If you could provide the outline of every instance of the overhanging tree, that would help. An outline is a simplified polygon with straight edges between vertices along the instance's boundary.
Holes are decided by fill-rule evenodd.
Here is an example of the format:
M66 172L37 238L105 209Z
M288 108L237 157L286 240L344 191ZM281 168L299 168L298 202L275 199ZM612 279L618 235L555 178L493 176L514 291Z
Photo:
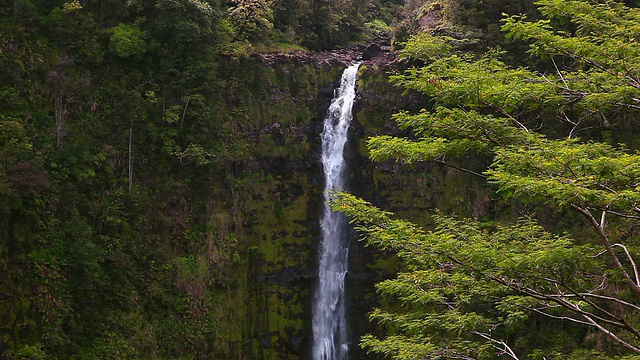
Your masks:
M370 243L396 251L407 264L406 271L378 285L378 291L399 297L403 305L400 310L376 310L371 318L390 324L397 334L380 339L367 335L361 343L370 350L403 359L486 359L502 355L512 358L558 358L573 350L525 349L514 346L513 337L532 315L572 324L578 329L598 332L620 354L640 354L640 279L635 259L639 248L637 223L640 218L640 156L632 144L616 144L604 141L616 126L629 128L640 107L640 11L614 2L545 0L536 2L545 20L529 21L523 17L506 17L502 26L508 37L530 42L530 54L542 68L512 68L500 61L501 52L493 51L478 57L456 51L456 40L423 34L410 40L403 55L421 59L427 64L395 78L402 86L430 95L435 103L433 110L412 114L405 112L395 115L400 127L414 132L411 138L380 136L368 140L372 160L395 159L404 163L431 161L476 175L494 185L498 194L521 201L545 205L552 209L569 209L583 217L589 229L583 239L549 233L529 217L512 224L489 227L474 220L435 215L436 229L429 232L375 208L365 202L343 193L336 197L334 207L351 215ZM467 169L460 156L468 154L491 158L491 164L482 172Z

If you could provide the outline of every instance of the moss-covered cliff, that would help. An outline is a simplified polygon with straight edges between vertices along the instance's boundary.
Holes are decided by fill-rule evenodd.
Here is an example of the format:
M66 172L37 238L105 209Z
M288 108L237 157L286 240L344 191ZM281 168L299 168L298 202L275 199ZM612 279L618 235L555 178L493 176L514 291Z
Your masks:
M232 177L231 191L236 194L237 202L229 211L239 218L235 230L238 241L239 262L233 277L238 283L230 291L238 295L227 304L239 314L230 323L235 325L236 333L229 333L242 351L242 357L249 359L299 359L304 352L308 342L310 294L314 278L318 212L321 195L321 170L318 163L319 135L323 110L330 99L334 85L339 79L342 66L295 63L295 58L285 62L268 64L257 62L239 64L235 71L241 71L247 79L255 79L259 90L248 92L238 99L240 108L246 107L251 129L244 126L239 130L251 137L251 146L246 157L236 165L236 172ZM253 67L255 74L248 73L247 68Z

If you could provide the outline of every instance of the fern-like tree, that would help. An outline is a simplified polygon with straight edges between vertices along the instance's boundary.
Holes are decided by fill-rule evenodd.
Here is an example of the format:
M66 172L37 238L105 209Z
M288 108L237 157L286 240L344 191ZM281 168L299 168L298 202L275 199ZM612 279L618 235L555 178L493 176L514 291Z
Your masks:
M412 131L412 137L379 136L368 140L372 160L396 160L407 164L429 161L474 174L493 186L497 193L509 199L537 204L551 211L575 212L587 226L578 237L548 232L530 216L511 224L486 225L477 221L435 214L436 228L429 232L344 193L335 197L334 208L350 214L369 243L395 251L406 263L406 269L395 278L378 284L379 292L399 298L401 307L374 310L371 318L390 325L393 334L385 337L364 336L362 346L397 359L496 359L604 358L603 349L610 355L634 357L640 355L640 278L635 260L640 249L637 224L640 219L640 156L632 139L626 144L616 144L610 139L616 128L632 129L640 107L640 10L610 1L541 0L536 3L545 20L531 21L523 17L506 17L502 26L508 37L530 43L531 68L511 68L500 60L501 52L493 51L478 57L456 51L456 40L423 34L410 40L402 55L423 60L424 66L410 70L395 79L406 88L422 92L433 98L433 110L398 114L394 117L401 128ZM603 341L580 346L531 349L517 344L518 335L550 327L527 328L533 318L555 324L566 323L564 329L598 336ZM469 154L491 161L482 172L464 166Z

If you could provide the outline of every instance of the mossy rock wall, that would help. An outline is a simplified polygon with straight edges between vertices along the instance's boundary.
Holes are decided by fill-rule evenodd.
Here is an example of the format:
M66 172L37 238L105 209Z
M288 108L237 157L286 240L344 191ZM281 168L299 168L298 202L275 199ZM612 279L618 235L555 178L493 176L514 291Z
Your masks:
M320 136L323 118L344 67L304 67L281 64L267 70L277 87L277 91L265 91L260 98L253 93L251 98L260 102L253 105L255 119L261 119L258 141L254 143L255 151L243 164L239 174L235 179L243 222L241 233L244 287L238 288L245 298L244 357L255 359L305 359L310 357L311 329L311 299L316 281L319 234L318 220L322 206L322 171L320 163ZM393 162L373 163L368 159L365 140L371 135L400 133L390 117L400 109L417 110L429 106L429 100L416 93L405 93L389 81L389 75L400 68L386 68L364 62L359 72L358 93L346 152L350 191L384 208L428 227L435 209L463 215L483 216L490 211L490 192L471 176L437 166L424 164L408 167ZM353 231L347 280L349 317L351 325L351 355L353 360L373 358L358 347L359 337L366 333L378 331L377 325L369 323L367 313L383 301L375 294L374 283L394 275L402 267L393 255L364 246ZM293 78L306 80L310 85L303 86Z
M288 63L266 64L249 62L240 64L229 72L234 81L245 79L248 83L238 83L237 88L251 89L227 104L238 115L237 129L247 137L251 145L236 163L236 171L228 181L237 197L236 209L229 209L240 217L236 229L240 259L232 276L236 284L231 291L237 295L228 298L238 314L231 322L237 331L227 334L230 343L236 343L243 359L307 359L311 321L310 302L315 277L319 211L322 199L322 170L319 163L320 135L322 119L344 67Z

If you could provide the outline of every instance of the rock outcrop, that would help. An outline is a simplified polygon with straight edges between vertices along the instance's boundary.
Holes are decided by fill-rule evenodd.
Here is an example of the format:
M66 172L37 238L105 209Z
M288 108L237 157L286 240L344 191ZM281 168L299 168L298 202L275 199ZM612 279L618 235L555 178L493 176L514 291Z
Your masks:
M397 66L396 64L399 60L397 56L392 50L389 40L380 40L380 41L364 45L359 45L351 48L329 51L331 52L300 52L286 53L264 54L255 54L254 57L267 64L272 65L288 63L299 65L309 64L313 64L321 67L326 66L345 66L357 61L362 61L366 64L372 64L379 67L392 66Z

